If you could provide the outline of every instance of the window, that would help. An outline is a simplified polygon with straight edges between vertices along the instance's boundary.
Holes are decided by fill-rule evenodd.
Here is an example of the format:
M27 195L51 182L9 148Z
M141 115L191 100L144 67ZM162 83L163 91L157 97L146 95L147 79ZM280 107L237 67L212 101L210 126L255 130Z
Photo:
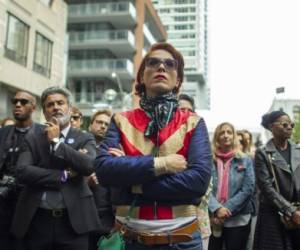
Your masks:
M29 26L14 16L8 13L8 17L7 34L5 48L5 56L10 59L22 65L26 66L27 60L28 45L29 35Z
M37 31L36 35L35 46L35 52L34 59L33 70L49 78L50 78L51 69L52 53L52 49L53 43L49 40L39 33Z

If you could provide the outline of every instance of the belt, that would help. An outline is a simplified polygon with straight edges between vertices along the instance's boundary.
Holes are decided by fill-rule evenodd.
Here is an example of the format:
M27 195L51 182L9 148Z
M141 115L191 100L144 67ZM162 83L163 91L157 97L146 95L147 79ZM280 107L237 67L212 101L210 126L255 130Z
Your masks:
M54 218L60 218L64 217L67 213L67 209L50 209L38 208L38 211L45 214L49 215Z
M182 227L173 230L169 232L160 233L156 233L140 232L127 227L123 224L119 223L121 222L116 221L115 226L116 229L121 232L122 235L126 238L136 241L141 244L150 246L151 245L162 245L176 243L191 241L193 239L192 237L192 233L194 233L198 228L198 220L196 220L191 223Z
M144 205L133 207L130 217L133 218L139 219L154 220L159 219L157 220L164 219L172 219L180 217L186 217L197 216L197 206L193 205L187 205L167 206L158 204L154 203L155 204L148 205ZM116 209L116 216L125 217L129 214L128 213L130 206L122 205L124 206L117 206Z

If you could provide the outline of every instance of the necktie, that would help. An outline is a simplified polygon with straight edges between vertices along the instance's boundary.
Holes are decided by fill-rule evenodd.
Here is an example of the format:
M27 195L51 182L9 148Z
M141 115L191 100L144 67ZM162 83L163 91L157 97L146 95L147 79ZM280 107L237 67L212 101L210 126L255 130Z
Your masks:
M63 199L62 195L60 191L47 191L46 194L46 201L48 205L51 209L55 209L60 208L63 203ZM60 138L60 142L64 142L65 139L63 134L61 132L59 138ZM59 161L54 161L53 163L59 164Z

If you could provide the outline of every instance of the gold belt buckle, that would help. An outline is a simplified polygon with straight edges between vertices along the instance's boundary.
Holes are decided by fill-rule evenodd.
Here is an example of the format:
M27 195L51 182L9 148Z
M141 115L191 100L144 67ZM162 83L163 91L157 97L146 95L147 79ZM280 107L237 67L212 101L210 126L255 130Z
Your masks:
M141 244L144 244L144 237L141 236L143 235L138 234L137 237L137 242Z
M63 215L63 210L61 209L56 209L52 210L52 216L55 218L61 218Z

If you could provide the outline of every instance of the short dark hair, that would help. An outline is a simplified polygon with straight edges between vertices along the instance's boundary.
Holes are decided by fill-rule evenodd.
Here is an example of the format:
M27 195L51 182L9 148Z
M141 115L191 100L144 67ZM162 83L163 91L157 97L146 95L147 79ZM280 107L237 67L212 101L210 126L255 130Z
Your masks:
M15 95L18 93L22 93L22 92L27 94L30 95L31 99L30 102L31 100L32 105L36 105L36 97L30 92L26 90L18 90Z
M93 123L98 115L104 114L108 116L109 117L113 116L112 115L112 112L110 110L106 109L102 110L99 110L95 113L92 115L90 122L90 124L94 124Z
M72 95L69 90L68 90L65 88L57 86L51 86L53 87L48 87L48 88L44 90L41 96L41 102L43 109L44 107L44 103L46 99L49 95L57 94L61 94L65 96L70 107L72 104L72 100L71 102Z
M190 102L190 103L192 107L193 111L195 111L195 105L194 98L186 94L183 93L179 95L178 100L185 100L189 102Z
M143 74L146 66L146 59L149 58L150 54L154 51L159 50L164 50L170 53L173 57L173 58L177 60L178 64L177 72L179 81L179 83L178 87L176 87L175 91L177 94L182 84L184 76L184 60L182 55L179 51L175 49L175 47L168 43L157 43L151 46L151 47L143 59L139 67L136 80L137 82L135 86L136 94L140 96L142 92L146 91L145 90L145 87L143 82L142 81Z
M289 116L288 114L281 110L276 110L278 111L273 111L269 113L264 114L262 117L261 125L266 129L271 131L271 129L270 127L279 117L284 116Z

